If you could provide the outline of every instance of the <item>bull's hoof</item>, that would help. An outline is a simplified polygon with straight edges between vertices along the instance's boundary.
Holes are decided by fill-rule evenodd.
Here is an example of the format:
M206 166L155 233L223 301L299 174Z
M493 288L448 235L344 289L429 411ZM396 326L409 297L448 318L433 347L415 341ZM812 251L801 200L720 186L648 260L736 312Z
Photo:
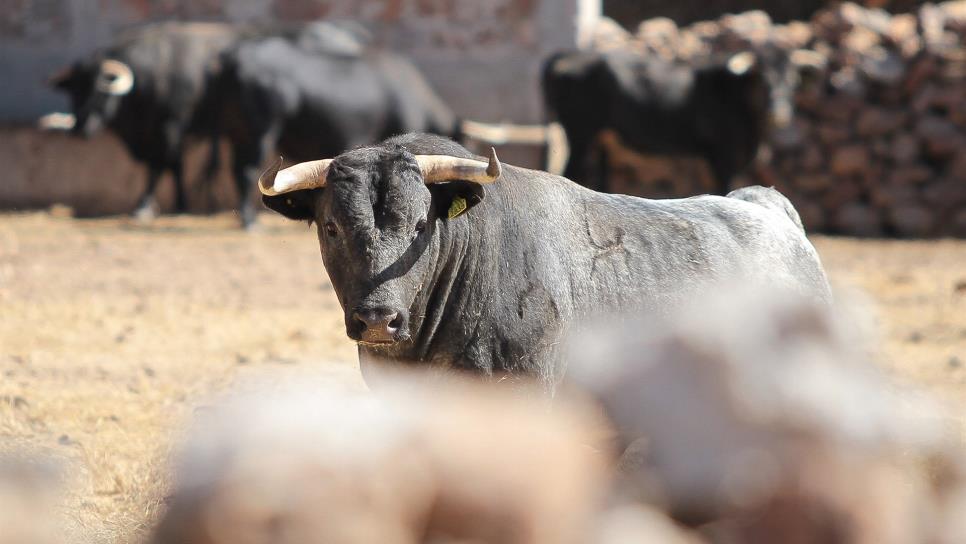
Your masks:
M257 213L253 210L243 209L240 214L241 225L243 229L249 232L256 232L260 230L257 220Z
M246 232L251 233L258 233L264 231L264 226L256 221L252 221L247 223L242 222L242 227Z
M143 205L139 207L132 213L132 217L139 223L146 224L151 222L158 217L158 212L155 206L149 204L147 205Z

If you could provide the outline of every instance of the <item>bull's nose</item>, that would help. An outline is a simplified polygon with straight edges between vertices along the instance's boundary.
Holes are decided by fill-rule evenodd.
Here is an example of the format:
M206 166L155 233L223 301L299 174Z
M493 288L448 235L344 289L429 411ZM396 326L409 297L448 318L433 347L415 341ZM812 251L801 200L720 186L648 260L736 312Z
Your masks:
M391 343L397 340L400 331L404 324L405 319L402 312L388 308L367 308L354 311L352 317L359 335L358 340L371 343Z

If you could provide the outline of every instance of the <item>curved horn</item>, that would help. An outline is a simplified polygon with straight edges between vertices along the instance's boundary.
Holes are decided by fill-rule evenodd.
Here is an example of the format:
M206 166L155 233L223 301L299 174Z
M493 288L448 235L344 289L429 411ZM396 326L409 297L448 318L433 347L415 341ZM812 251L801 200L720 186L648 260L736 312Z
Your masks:
M727 60L727 69L735 75L740 76L744 74L754 66L757 60L755 54L751 52L746 51L735 54Z
M488 184L494 182L501 174L502 168L494 148L491 147L488 162L449 156L437 155L419 155L415 157L426 184L438 183L456 180L464 180L482 184Z
M325 159L300 163L279 171L283 159L279 157L272 166L261 175L258 181L259 190L263 195L273 196L298 190L314 189L324 187L332 159Z
M134 83L134 74L130 67L125 63L111 59L107 59L101 62L95 85L97 90L111 95L120 96L126 95L132 90Z

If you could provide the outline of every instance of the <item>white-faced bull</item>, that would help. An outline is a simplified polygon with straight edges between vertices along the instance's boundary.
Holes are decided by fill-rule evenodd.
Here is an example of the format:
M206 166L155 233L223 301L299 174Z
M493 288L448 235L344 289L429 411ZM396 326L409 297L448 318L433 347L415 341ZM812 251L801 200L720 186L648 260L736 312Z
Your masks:
M322 259L344 311L347 335L358 342L364 375L375 360L469 370L488 375L523 375L540 378L550 391L563 372L560 343L570 329L593 316L675 304L701 284L737 276L748 282L774 282L826 301L830 297L826 276L790 202L774 190L755 187L736 191L731 199L715 196L659 201L593 192L564 178L499 163L494 153L482 160L447 138L412 133L341 154L335 158L270 169L259 181L264 203L285 216L316 224Z

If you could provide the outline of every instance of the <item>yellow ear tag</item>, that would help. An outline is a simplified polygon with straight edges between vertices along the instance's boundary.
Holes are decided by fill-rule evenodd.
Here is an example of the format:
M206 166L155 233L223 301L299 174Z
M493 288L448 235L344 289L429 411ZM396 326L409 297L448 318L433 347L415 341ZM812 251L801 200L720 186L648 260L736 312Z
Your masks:
M467 202L465 198L458 196L453 198L451 205L448 212L448 218L453 219L457 217L466 211L467 207Z

